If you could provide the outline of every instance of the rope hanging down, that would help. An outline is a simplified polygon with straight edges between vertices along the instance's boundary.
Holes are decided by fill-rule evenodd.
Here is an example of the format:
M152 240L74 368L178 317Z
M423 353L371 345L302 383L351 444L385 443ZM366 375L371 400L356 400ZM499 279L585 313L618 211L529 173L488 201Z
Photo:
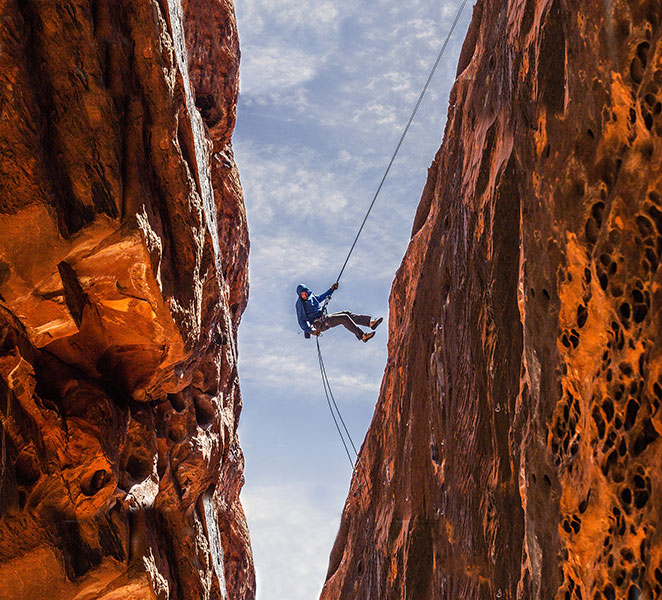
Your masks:
M357 450L333 395L324 364L318 337L316 337L317 351L320 368L326 399L334 422L353 470L355 467L355 460L357 461L360 467L366 487L368 484L366 475ZM340 421L351 446L354 455L356 459L353 459L339 425L338 417Z
M362 232L363 228L382 188L397 155L419 108L440 61L446 49L450 39L459 20L467 0L463 0L458 10L448 34L445 39L412 112L381 180L358 231L338 276L335 281L338 282L342 276L351 255Z

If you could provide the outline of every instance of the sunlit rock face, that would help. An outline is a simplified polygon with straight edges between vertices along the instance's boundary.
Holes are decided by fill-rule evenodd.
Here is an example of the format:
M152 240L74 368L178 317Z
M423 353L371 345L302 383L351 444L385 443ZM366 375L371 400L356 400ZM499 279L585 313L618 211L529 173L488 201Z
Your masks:
M236 331L246 302L248 237L241 189L230 143L235 117L240 52L231 0L11 0L0 5L0 473L0 597L4 599L254 598L254 576L247 528L239 499L244 461L236 433L241 404L236 365Z
M411 242L395 280L390 301L389 358L375 415L365 442L330 561L323 599L378 598L417 600L448 598L633 599L662 597L661 485L662 316L662 51L659 1L478 1L452 90L444 143L433 163L415 220Z

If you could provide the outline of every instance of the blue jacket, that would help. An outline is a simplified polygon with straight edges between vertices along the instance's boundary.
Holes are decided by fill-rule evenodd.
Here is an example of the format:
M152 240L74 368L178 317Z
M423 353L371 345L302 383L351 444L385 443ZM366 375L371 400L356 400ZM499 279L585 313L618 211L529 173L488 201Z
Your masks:
M322 302L332 294L332 288L316 297L307 286L301 283L297 287L297 294L298 298L296 304L296 312L299 325L304 332L306 338L310 337L311 328L310 326L316 319L322 315ZM309 296L305 302L301 297L301 293L306 290Z

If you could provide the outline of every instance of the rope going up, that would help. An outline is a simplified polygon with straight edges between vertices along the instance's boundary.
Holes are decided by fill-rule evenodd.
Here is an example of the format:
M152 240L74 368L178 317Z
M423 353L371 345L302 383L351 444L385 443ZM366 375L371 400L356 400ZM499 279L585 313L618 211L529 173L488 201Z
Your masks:
M456 27L467 1L463 0L457 12L451 27L438 54L422 90L395 149L371 202L350 249L336 280L337 284L343 274L346 267L371 211L379 195L392 166L425 95L426 92L446 49L450 39Z

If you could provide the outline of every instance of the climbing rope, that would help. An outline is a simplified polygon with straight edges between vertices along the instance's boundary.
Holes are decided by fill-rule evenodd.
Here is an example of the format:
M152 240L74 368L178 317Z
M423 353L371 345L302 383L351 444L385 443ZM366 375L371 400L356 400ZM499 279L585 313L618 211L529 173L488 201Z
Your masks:
M336 280L336 285L342 276L360 236L394 162L420 106L431 81L444 54L450 39L456 27L467 1L463 0L455 16L454 20L438 54L399 140L370 204ZM332 407L332 402L347 435L355 455L358 460L358 453L349 433L333 396L325 370L318 337L317 340L317 348L321 374L325 393L329 407L342 442L353 469L355 466ZM322 313L326 316L327 306L331 299L333 291L325 300L322 306Z
M326 371L319 342L319 336L317 336L316 341L320 370L327 403L337 430L350 463L354 472L356 464L358 464L366 486L368 485L367 477L355 445L343 418L340 410L335 400ZM339 419L353 451L355 459L353 459L344 436L339 425L338 421Z
M337 284L341 278L371 211L379 195L392 166L405 138L425 95L439 63L446 49L450 39L459 21L462 12L466 4L467 0L463 0L458 10L452 25L446 37L420 94L400 138L371 202L345 260L336 281Z
M468 0L463 0L458 10L448 34L445 39L409 118L383 175L335 282L339 283L360 236L407 134L420 106L462 13ZM354 474L358 463L367 490L369 486L366 473L357 450L333 395L323 359L318 335L316 341L319 364L325 394L331 414ZM379 575L370 568L367 583L369 592L376 588L377 594L381 598L381 592L379 584ZM374 545L370 545L369 551L374 568L379 570L379 562ZM356 462L353 460L338 421L340 421L356 458ZM327 306L332 296L332 292L325 300L322 306L322 314L326 315ZM361 494L361 484L358 480L359 494ZM366 520L366 535L368 535L368 524ZM362 494L358 501L362 505Z

